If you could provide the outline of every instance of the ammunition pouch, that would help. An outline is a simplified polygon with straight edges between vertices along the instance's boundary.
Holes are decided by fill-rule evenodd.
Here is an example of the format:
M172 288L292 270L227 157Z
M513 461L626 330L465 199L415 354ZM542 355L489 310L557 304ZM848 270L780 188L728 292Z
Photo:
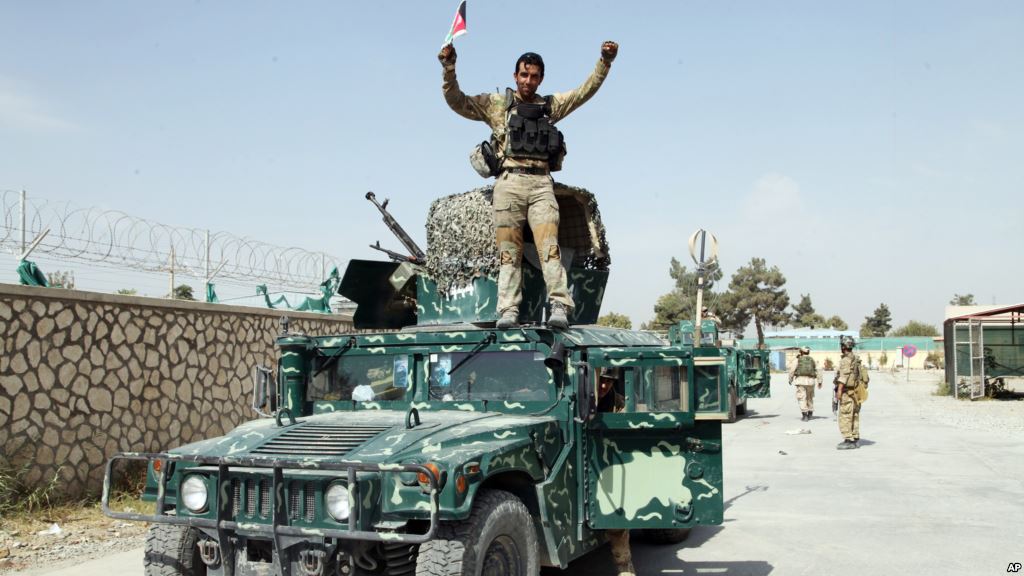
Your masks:
M550 96L544 104L523 103L510 107L507 119L507 137L505 151L505 156L509 158L546 160L552 171L560 170L565 153L565 147L562 133L550 122Z
M485 140L473 149L470 155L470 162L475 171L482 177L487 178L498 175L498 160L494 152L493 147L490 142Z

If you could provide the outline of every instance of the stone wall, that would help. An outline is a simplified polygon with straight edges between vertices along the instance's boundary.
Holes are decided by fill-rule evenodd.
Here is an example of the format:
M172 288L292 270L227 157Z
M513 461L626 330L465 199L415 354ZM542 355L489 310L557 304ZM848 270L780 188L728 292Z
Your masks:
M203 438L219 435L255 415L250 408L252 367L275 364L276 353L273 342L280 330L280 316L289 316L292 330L313 334L339 333L352 329L349 317L253 308L0 284L0 464L28 465L27 481L36 484L58 477L64 493L70 497L99 493L107 458L118 451L160 451Z

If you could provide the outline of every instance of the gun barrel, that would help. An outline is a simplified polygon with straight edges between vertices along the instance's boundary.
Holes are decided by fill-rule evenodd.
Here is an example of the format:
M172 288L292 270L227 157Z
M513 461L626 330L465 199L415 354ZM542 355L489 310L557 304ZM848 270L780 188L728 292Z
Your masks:
M386 210L387 200L382 204L377 202L374 193L371 191L366 193L366 198L373 203L382 214L385 223L391 231L412 255L407 259L413 262L424 263L426 259L425 253L411 238L392 215Z

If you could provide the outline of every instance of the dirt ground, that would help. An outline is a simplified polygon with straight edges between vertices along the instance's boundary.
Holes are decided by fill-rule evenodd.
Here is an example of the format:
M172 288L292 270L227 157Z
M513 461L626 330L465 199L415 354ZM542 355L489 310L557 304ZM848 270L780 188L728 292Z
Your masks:
M62 506L35 514L23 513L7 517L0 517L0 573L5 573L56 564L92 559L116 552L139 547L142 542L147 528L145 524L111 519L103 515L98 504ZM135 499L123 504L119 509L133 508L141 512L144 503Z

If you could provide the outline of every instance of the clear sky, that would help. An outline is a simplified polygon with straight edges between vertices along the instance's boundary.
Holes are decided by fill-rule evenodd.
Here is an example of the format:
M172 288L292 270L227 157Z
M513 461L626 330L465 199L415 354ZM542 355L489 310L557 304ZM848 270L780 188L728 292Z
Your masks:
M761 1L572 2L468 0L468 34L456 40L459 80L468 94L510 86L515 59L525 50L543 54L547 70L541 93L572 89L593 69L603 40L618 40L621 52L599 94L561 123L570 150L558 179L595 192L608 230L613 265L603 310L628 314L635 324L651 319L656 298L671 289L669 258L688 261L686 238L700 226L717 234L725 277L756 256L783 270L792 301L809 292L819 313L841 315L854 329L883 301L899 326L914 318L937 326L953 293L974 293L980 304L1024 302L1024 201L1024 3L1016 1ZM374 190L423 246L425 215L432 199L483 185L466 160L472 146L487 136L487 127L454 115L443 102L437 53L456 7L456 0L365 2L157 2L55 1L0 2L0 189L27 190L30 196L114 209L169 225L221 230L279 245L326 251L343 259L378 257L366 244L376 241L400 249L363 195ZM79 274L79 287L111 290L124 282ZM0 254L0 281L14 282L15 258ZM165 290L166 280L155 276L140 292Z

